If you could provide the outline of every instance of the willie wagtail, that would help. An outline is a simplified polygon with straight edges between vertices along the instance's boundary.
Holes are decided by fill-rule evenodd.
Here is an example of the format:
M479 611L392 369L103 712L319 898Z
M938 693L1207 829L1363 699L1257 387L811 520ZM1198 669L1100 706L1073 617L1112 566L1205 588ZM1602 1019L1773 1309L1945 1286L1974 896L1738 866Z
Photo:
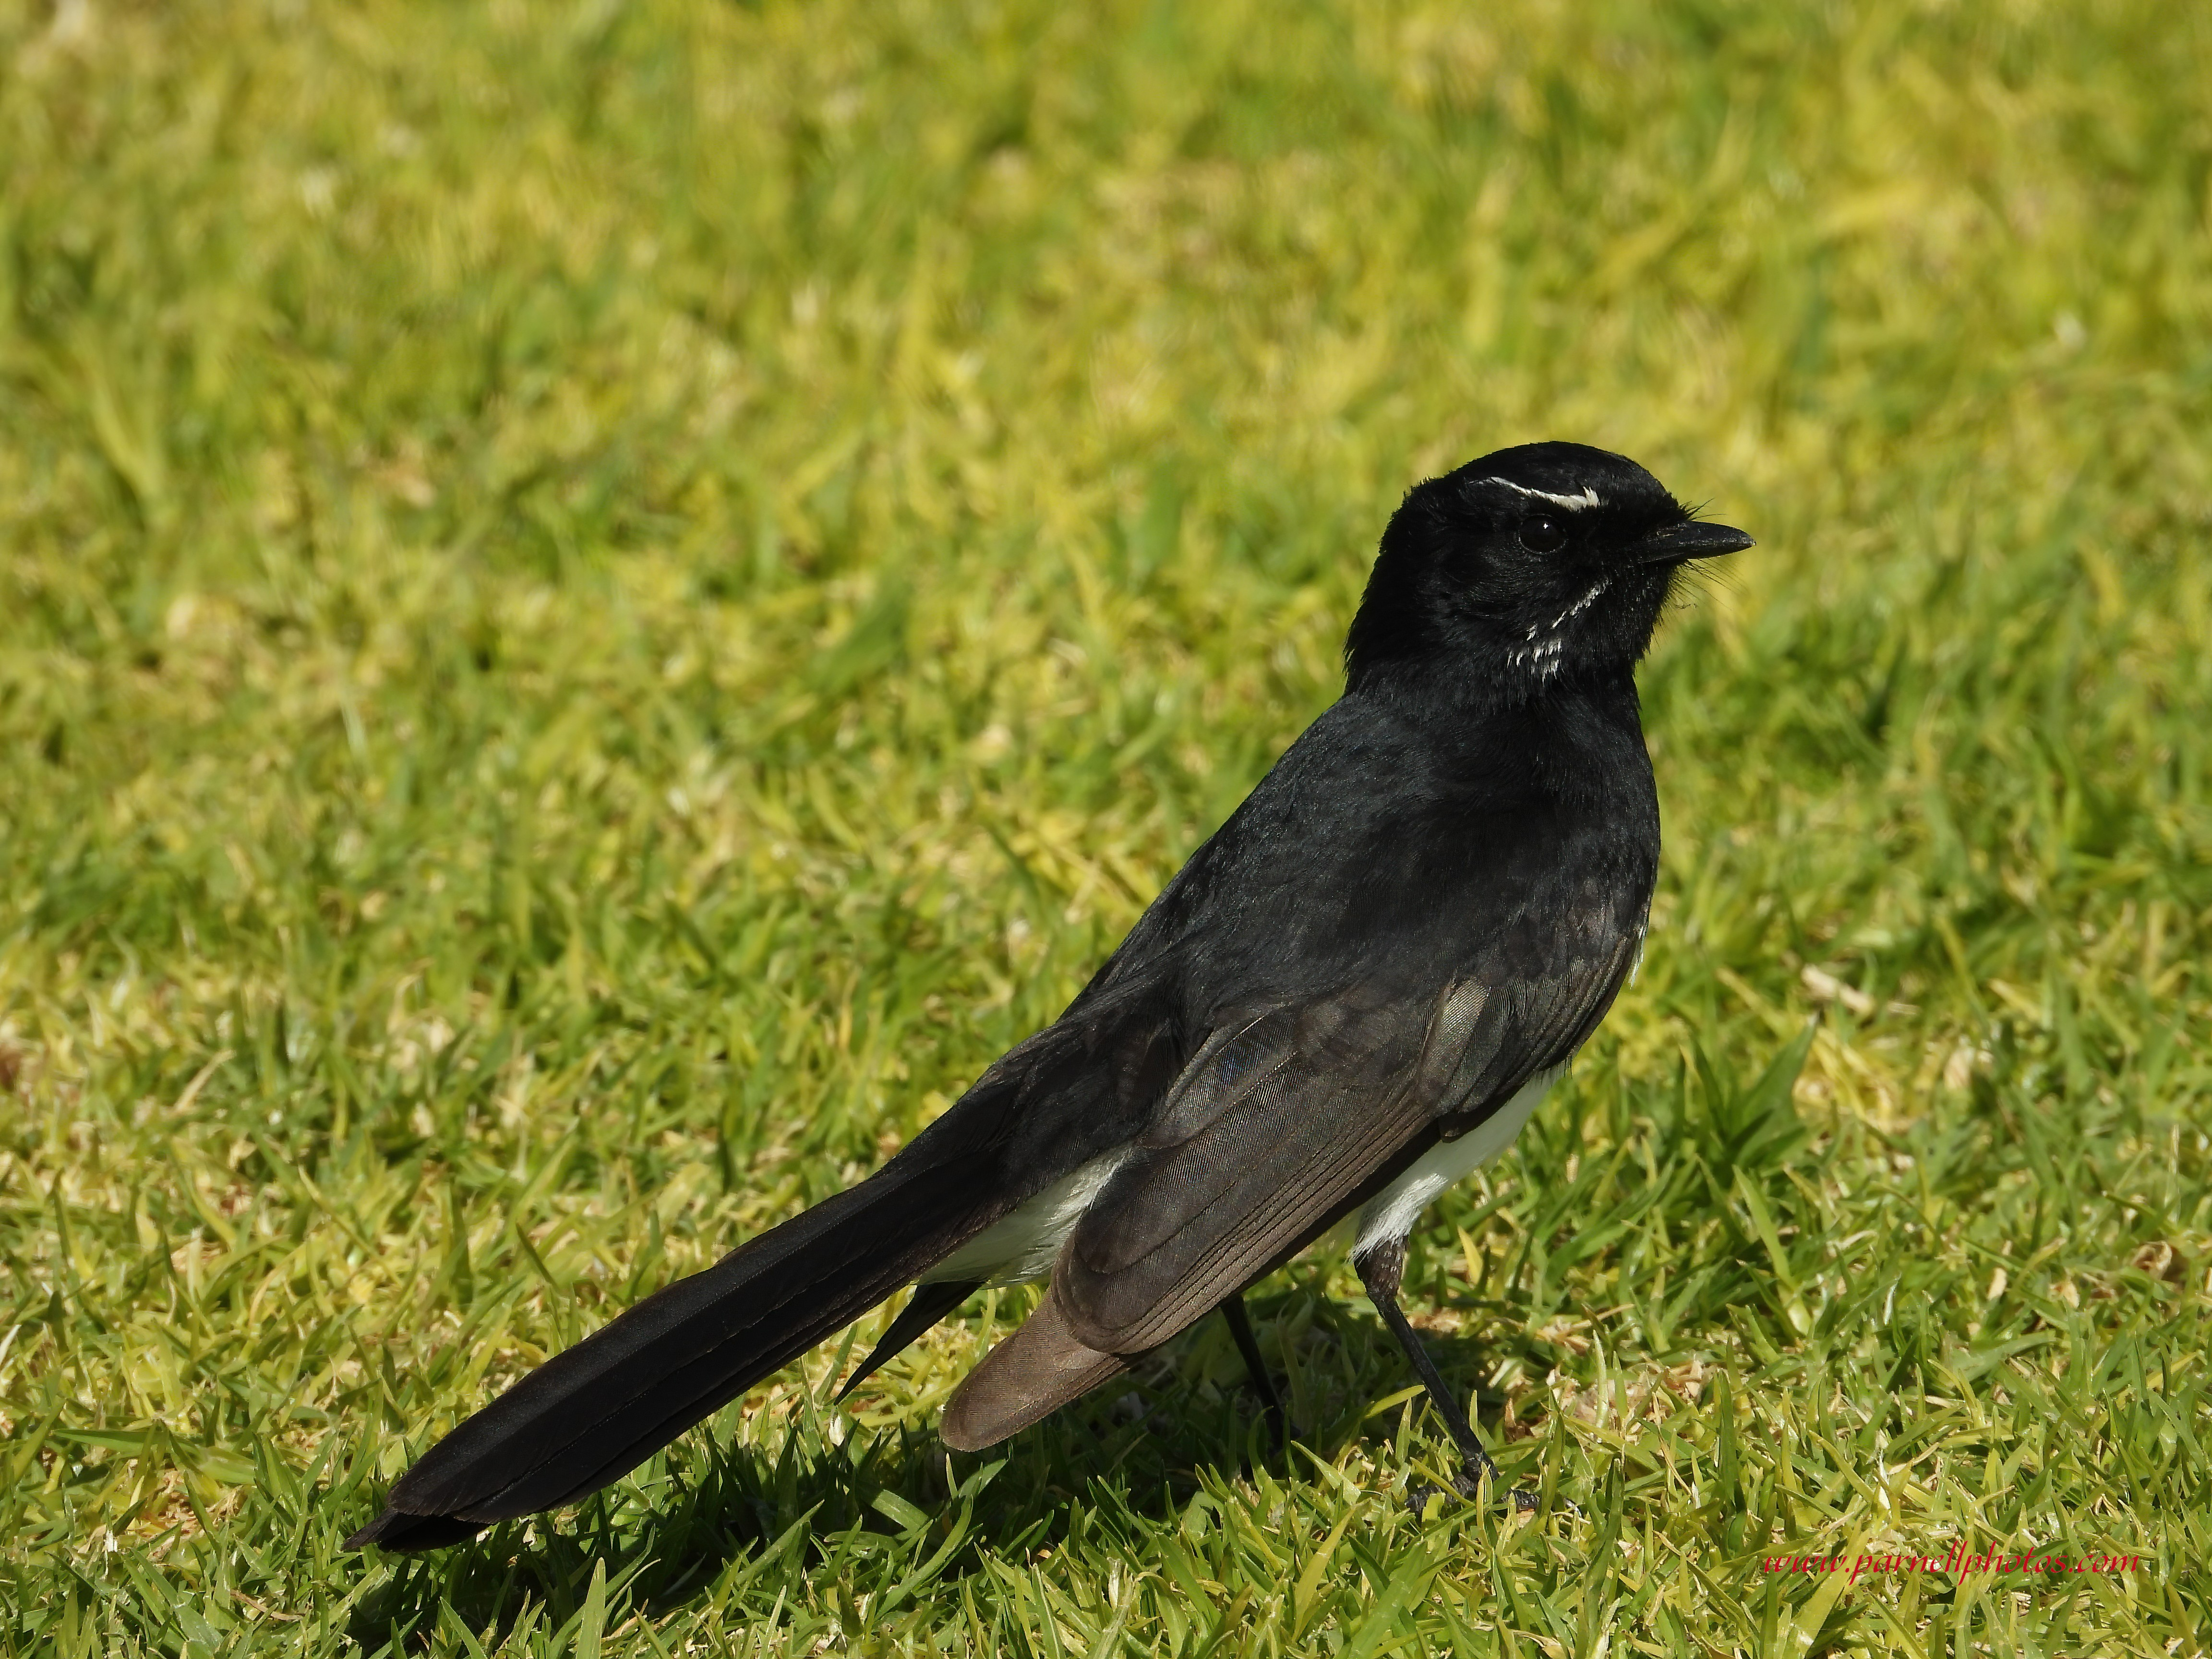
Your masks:
M385 1511L349 1541L410 1551L461 1540L490 1522L566 1504L614 1481L689 1427L911 1283L915 1291L847 1389L987 1284L1050 1276L1036 1311L969 1373L944 1410L942 1439L963 1451L990 1446L1107 1381L1212 1310L1224 1310L1260 1390L1273 1401L1240 1299L1243 1291L1355 1211L1354 1265L1463 1455L1462 1492L1493 1468L1397 1301L1407 1237L1430 1200L1504 1148L1608 1008L1638 956L1657 869L1661 824L1632 673L1685 564L1753 545L1740 530L1698 521L1644 470L1615 453L1555 441L1504 449L1413 488L1390 520L1345 648L1348 685L1172 880L1059 1020L1012 1048L876 1174L653 1295L526 1376L434 1445L392 1486Z

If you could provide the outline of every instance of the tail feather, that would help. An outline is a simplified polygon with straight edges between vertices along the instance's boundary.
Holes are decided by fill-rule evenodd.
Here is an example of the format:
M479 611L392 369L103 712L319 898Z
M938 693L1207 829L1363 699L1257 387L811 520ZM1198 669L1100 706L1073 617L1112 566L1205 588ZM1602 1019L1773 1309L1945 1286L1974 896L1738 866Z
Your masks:
M976 1226L978 1183L963 1159L902 1170L900 1162L742 1246L709 1269L668 1285L526 1376L434 1445L392 1487L385 1513L347 1541L414 1550L457 1541L490 1522L570 1503L617 1480L696 1423L908 1284Z
M970 1294L981 1288L985 1280L928 1281L917 1285L915 1295L836 1395L835 1402L842 1403L878 1368L959 1307Z

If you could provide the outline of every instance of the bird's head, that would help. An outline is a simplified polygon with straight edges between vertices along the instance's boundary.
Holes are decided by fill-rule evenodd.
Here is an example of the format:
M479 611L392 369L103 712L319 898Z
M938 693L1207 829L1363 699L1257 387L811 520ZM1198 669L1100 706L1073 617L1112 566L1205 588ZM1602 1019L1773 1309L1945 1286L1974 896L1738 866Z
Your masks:
M1741 550L1754 544L1741 530L1698 521L1645 470L1620 455L1575 443L1544 442L1501 450L1413 488L1391 520L1345 650L1353 690L1401 672L1439 672L1516 701L1562 681L1630 668L1645 650L1678 573L1689 562Z

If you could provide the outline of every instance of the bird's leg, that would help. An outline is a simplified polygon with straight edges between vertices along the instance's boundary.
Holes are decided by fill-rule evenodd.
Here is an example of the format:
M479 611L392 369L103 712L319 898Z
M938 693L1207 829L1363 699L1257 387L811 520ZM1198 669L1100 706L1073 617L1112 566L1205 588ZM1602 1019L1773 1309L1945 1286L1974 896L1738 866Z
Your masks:
M1402 1310L1398 1299L1406 1258L1406 1243L1401 1240L1382 1242L1354 1256L1354 1264L1375 1307L1397 1340L1459 1450L1463 1464L1453 1484L1462 1498L1475 1498L1483 1479L1503 1485L1498 1468L1477 1437L1474 1429ZM1419 1513L1434 1489L1418 1486L1408 1492L1408 1504ZM1522 1494L1515 1493L1516 1503L1522 1503Z
M1247 1366L1251 1385L1261 1395L1279 1449L1286 1445L1290 1437L1289 1420L1282 1399L1263 1360L1240 1291L1231 1295L1219 1305L1239 1352Z

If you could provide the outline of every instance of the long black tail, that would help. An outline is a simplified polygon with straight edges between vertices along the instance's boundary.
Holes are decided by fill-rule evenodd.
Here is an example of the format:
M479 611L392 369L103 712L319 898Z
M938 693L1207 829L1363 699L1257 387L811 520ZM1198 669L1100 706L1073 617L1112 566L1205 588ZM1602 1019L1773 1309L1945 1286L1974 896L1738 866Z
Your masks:
M928 1158L919 1143L872 1178L747 1243L709 1269L668 1285L532 1372L434 1446L393 1486L383 1514L346 1541L406 1552L465 1540L488 1523L568 1504L617 1480L702 1419L911 1282L990 1216L970 1158Z

